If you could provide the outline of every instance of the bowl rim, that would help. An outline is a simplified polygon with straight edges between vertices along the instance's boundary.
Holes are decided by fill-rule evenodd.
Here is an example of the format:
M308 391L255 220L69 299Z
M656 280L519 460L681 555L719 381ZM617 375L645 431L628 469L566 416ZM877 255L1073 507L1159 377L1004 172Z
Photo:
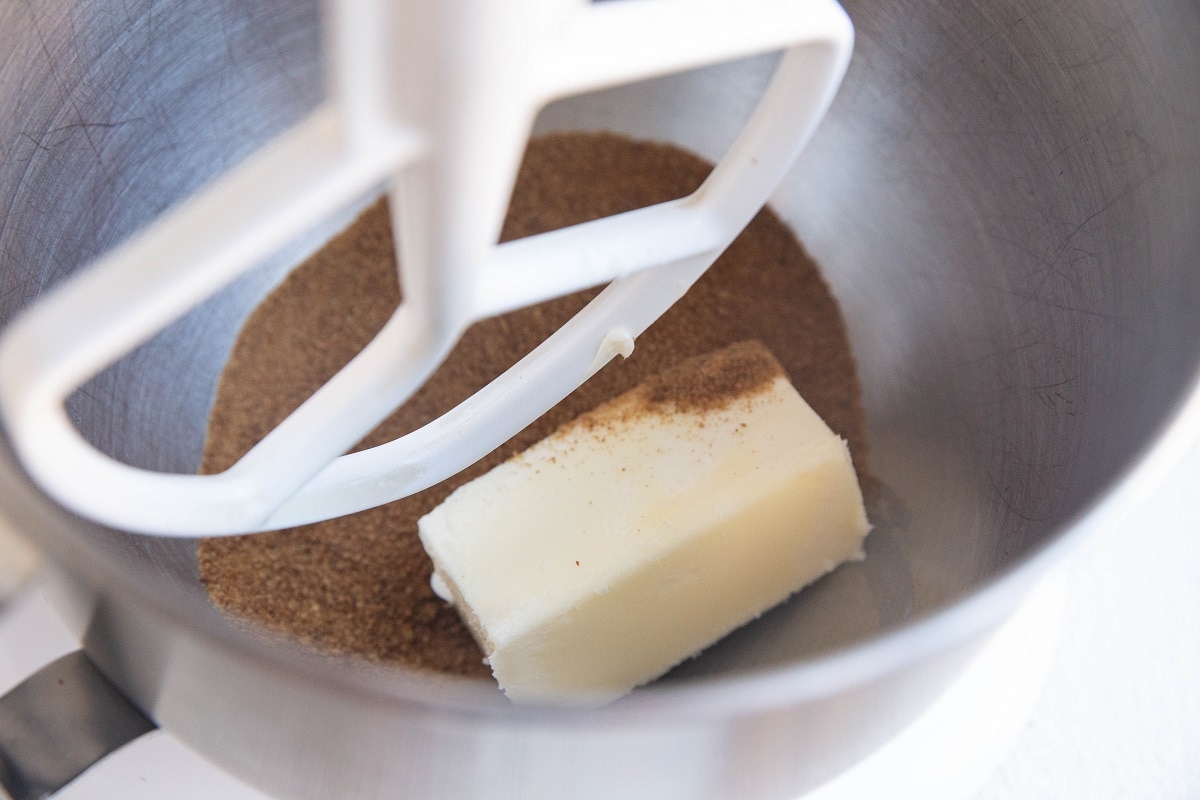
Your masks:
M348 656L330 657L281 638L258 635L218 621L217 611L209 616L169 599L141 573L135 581L110 553L101 552L101 558L67 529L97 526L64 510L32 484L15 462L5 431L0 432L0 481L18 501L0 504L0 515L26 533L75 579L139 605L201 644L245 664L247 658L264 669L282 673L297 684L393 708L396 712L435 711L516 724L552 723L557 727L669 719L726 717L811 702L865 685L994 630L1011 614L1040 578L1083 542L1112 527L1149 497L1200 439L1200 368L1196 370L1177 402L1126 465L1103 486L1093 500L1064 522L1059 531L1018 561L994 575L968 595L913 619L881 636L833 650L802 661L721 678L697 677L675 683L651 684L602 709L584 710L514 706L506 701L490 681L420 673ZM122 676L108 675L120 686ZM87 563L86 575L78 566Z

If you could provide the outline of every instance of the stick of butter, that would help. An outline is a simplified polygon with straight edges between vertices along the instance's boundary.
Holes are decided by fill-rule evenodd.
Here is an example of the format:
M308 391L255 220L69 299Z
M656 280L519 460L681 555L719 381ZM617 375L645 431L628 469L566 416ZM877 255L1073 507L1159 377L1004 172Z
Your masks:
M798 394L771 353L759 342L744 342L683 363L565 425L535 445L459 489L419 522L420 537L434 564L434 589L454 604L482 648L501 688L513 702L598 707L653 679L849 559L861 558L868 522L848 449Z

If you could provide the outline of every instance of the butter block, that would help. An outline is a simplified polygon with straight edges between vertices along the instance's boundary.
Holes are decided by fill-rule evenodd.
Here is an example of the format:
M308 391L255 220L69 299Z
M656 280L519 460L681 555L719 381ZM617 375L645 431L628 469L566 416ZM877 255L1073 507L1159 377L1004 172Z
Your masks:
M770 352L758 342L746 342L685 362L567 424L532 447L461 487L419 522L420 537L435 566L434 587L455 606L480 645L502 690L517 704L600 706L655 678L847 560L862 557L862 541L870 528L847 446L800 397Z

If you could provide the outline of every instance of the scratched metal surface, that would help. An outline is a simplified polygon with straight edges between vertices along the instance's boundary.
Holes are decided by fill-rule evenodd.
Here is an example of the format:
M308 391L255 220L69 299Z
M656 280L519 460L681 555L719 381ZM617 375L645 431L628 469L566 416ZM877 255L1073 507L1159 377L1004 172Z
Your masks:
M865 387L876 469L902 503L880 519L868 558L774 621L795 629L793 657L854 641L952 602L1037 548L1120 474L1194 378L1199 334L1197 171L1200 159L1197 52L1180 32L1195 30L1197 12L1187 4L1144 10L1117 3L963 5L952 12L912 1L847 7L859 30L855 61L830 118L775 203L824 266L849 321ZM320 98L314 7L297 3L158 4L8 3L3 11L4 90L0 97L0 314L6 317L296 118ZM171 470L194 468L216 376L241 317L295 255L286 253L94 380L71 400L72 415L97 446L133 464ZM727 145L771 63L760 58L730 70L710 70L557 104L546 112L540 127L604 127L675 140L713 158ZM194 568L189 549L136 541L134 548L189 582ZM774 622L756 633L778 641Z
M859 33L854 63L830 116L774 204L821 262L847 317L861 370L871 430L873 466L895 497L878 515L866 561L837 573L677 673L676 682L790 668L820 654L868 642L960 602L1070 531L1069 522L1109 489L1147 447L1196 380L1200 340L1200 8L1183 1L1142 6L1111 0L964 2L845 2ZM294 119L320 98L314 7L294 2L107 3L49 0L0 4L0 321ZM184 471L195 466L214 382L239 319L307 242L301 243L90 383L70 404L73 415L97 446L134 464ZM541 127L602 127L667 138L714 158L733 135L771 61L759 60L567 101L546 110ZM99 562L162 598L185 618L239 640L204 603L190 546L125 536L29 511L30 533L77 564ZM6 488L8 504L41 508L27 491Z
M840 583L870 583L878 598L832 590L829 603L808 602L801 648L819 651L947 604L1026 555L1104 489L1147 442L1195 374L1198 308L1196 166L1200 161L1197 54L1188 38L1197 14L1189 3L1147 10L1116 3L962 5L954 11L910 1L847 7L859 30L855 60L834 111L776 204L823 264L849 319L869 406L875 468L904 502L903 514L882 521L871 547L879 552ZM3 7L4 82L0 110L0 316L10 314L303 113L320 97L314 7L297 3L158 4L12 3ZM286 253L87 385L72 401L70 411L97 446L131 463L172 471L195 467L215 377L242 315L295 255ZM714 158L731 137L770 62L760 61L606 93L550 108L542 127L595 126L671 138ZM185 574L193 570L187 551L137 545L150 559ZM829 612L856 617L854 625L826 625ZM714 109L698 126L688 101Z

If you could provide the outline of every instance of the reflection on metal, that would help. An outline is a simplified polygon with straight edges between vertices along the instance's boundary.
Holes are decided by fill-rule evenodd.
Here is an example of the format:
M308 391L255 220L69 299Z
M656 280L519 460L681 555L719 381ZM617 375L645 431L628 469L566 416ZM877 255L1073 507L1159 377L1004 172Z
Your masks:
M49 664L0 698L0 786L15 800L36 800L51 795L104 756L155 727L154 723L126 700L81 651L75 651Z

